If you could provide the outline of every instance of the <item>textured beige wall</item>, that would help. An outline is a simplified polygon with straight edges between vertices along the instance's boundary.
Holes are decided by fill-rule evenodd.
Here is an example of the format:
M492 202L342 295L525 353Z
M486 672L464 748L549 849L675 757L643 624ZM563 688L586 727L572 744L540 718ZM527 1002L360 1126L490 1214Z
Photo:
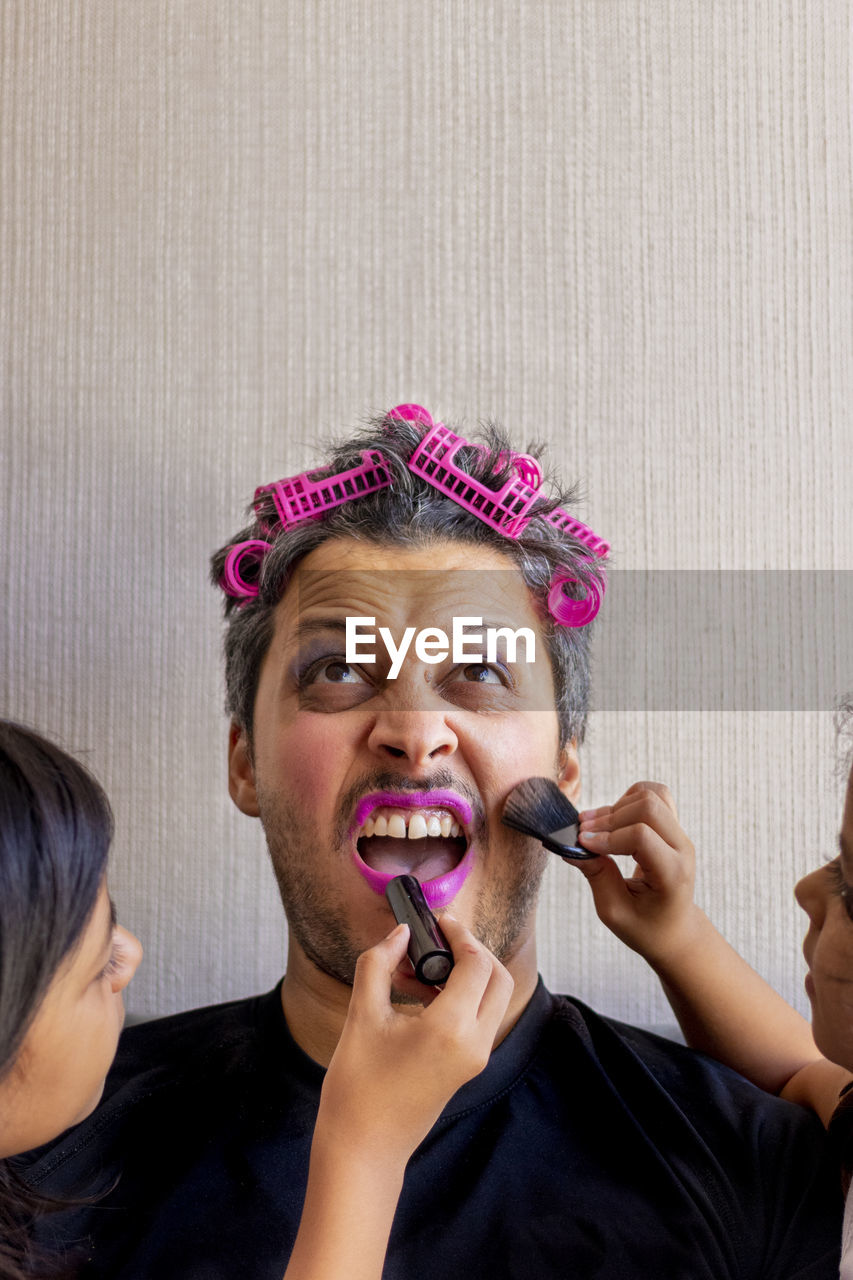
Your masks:
M546 437L563 471L582 478L589 499L582 515L611 540L621 569L845 569L853 566L851 144L851 6L844 0L547 0L543 3L388 0L0 0L0 333L2 337L2 706L82 751L108 786L119 819L112 880L123 918L142 936L149 957L130 998L137 1012L162 1011L255 991L280 975L284 943L280 911L257 828L232 810L225 787L217 599L206 583L206 555L230 533L254 486L312 462L316 436L407 398L459 417L497 416L526 437ZM670 780L701 853L700 896L734 941L784 992L801 1003L800 922L789 891L797 875L833 848L838 803L829 712L810 710L599 711L584 756L587 802L606 802L639 776ZM542 912L543 970L551 982L627 1019L665 1020L664 1004L641 964L601 934L579 875L561 864L551 868Z

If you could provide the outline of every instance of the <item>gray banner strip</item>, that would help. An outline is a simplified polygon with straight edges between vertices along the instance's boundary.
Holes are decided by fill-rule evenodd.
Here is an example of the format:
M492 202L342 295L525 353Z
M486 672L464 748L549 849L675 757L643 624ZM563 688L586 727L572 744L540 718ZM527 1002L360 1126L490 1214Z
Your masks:
M853 571L613 571L608 576L608 588L594 634L593 706L600 710L824 710L832 707L838 695L853 689Z

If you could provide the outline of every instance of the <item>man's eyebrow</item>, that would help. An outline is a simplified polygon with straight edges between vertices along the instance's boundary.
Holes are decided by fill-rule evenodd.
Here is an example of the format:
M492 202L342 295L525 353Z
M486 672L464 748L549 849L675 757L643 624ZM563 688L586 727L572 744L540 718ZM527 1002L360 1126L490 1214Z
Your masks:
M293 629L292 634L298 637L326 630L345 631L346 627L346 617L332 616L304 618L297 623ZM494 620L476 615L480 620L478 624L470 623L466 625L466 639L471 639L474 631L478 629L485 630L508 629L514 631L521 630L525 625L529 629L533 629L529 623L518 623L508 619ZM351 614L346 616L356 617L361 615Z
M483 618L482 623L482 630L499 630L506 629L515 632L525 629L530 630L535 630L530 622L519 622L505 619L500 621L487 618ZM469 630L472 632L477 629L472 625Z
M332 631L345 632L346 626L345 619L340 617L314 617L301 619L292 630L291 634L292 638L298 641L316 633Z

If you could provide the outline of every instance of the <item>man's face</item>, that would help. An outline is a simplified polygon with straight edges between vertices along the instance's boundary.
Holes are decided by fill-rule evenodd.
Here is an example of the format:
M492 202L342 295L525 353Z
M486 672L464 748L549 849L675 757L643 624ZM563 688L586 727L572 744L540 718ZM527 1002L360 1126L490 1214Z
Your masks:
M507 964L524 951L533 956L532 913L546 858L539 844L503 827L499 818L508 792L528 776L559 777L568 795L577 794L578 768L573 744L561 753L550 663L532 598L512 561L494 550L441 541L425 549L380 548L347 539L329 540L305 558L278 607L274 636L261 670L255 706L251 753L240 730L232 728L230 794L243 811L261 817L290 927L291 938L314 967L350 985L358 955L386 935L395 923L383 891L388 879L408 871L417 876L437 913L447 907ZM414 638L396 676L378 628L387 627L398 646L407 628L441 628L450 638L456 616L479 616L485 626L532 629L536 642L536 660L508 662L499 647L496 663L428 661L416 655ZM376 643L360 646L375 653L376 663L345 662L346 617L375 618ZM401 973L397 985L401 998L422 996L424 988Z

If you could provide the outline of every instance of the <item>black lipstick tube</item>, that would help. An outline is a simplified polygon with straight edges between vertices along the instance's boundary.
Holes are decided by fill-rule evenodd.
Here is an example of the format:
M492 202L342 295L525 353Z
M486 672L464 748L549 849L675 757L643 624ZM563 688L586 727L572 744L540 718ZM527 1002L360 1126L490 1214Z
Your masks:
M454 964L453 955L426 901L419 881L413 875L403 874L390 881L386 887L386 897L398 924L408 924L410 929L408 952L417 979L427 985L438 985L446 980Z

